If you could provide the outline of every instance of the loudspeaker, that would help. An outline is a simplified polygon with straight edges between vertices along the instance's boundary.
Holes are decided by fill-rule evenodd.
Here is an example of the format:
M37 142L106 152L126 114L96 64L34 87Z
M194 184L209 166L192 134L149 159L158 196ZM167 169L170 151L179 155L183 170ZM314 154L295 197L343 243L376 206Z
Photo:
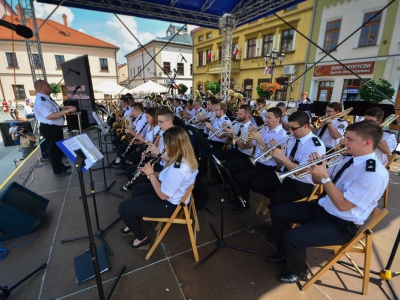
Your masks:
M14 144L10 134L9 135L10 123L12 122L16 122L16 125L21 128L25 129L29 132L33 132L32 131L31 123L28 121L24 121L22 122L14 120L8 120L0 123L0 129L2 137L4 144L4 146L13 146Z
M0 242L6 240L29 234L41 223L43 218L49 201L41 196L27 189L16 182L11 182L0 195Z
M68 131L77 130L79 130L79 126L78 117L77 115L70 115L72 116L66 115L67 123L68 127ZM81 120L82 130L88 128L89 126L89 120L87 110L82 110L80 111L81 115Z

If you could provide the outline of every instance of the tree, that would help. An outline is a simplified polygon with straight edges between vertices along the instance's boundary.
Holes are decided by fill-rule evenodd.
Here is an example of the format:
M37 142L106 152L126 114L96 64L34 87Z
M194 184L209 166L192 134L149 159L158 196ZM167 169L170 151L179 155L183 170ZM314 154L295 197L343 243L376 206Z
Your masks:
M375 87L378 90L383 94L387 96L387 98L391 99L394 94L395 90L393 89L391 84L386 80L382 78L378 79L371 79L366 82L369 84L363 84L359 91L359 95L362 100L369 101L375 103L379 103L386 99L386 98L377 92L371 86Z
M57 93L61 93L61 87L56 83L51 83L49 84L52 90L52 93L57 94Z
M181 83L180 85L179 83L179 87L178 92L180 94L185 94L188 89L189 88L185 85Z
M220 90L220 84L216 82L210 81L212 82L208 82L206 85L207 90L210 90L214 95L219 94Z

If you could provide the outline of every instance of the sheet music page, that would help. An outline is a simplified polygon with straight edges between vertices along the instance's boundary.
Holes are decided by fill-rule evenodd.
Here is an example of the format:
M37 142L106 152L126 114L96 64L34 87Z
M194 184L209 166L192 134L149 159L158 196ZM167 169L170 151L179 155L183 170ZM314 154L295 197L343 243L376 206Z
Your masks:
M87 134L82 134L66 140L62 142L63 144L73 156L75 159L76 155L75 151L73 150L81 149L85 155L86 156L84 169L88 169L99 160L104 157L103 156L100 151L96 148L90 140Z
M85 146L85 148L96 158L96 162L104 157L100 151L98 149L92 142L88 136L87 134L82 134L75 137Z

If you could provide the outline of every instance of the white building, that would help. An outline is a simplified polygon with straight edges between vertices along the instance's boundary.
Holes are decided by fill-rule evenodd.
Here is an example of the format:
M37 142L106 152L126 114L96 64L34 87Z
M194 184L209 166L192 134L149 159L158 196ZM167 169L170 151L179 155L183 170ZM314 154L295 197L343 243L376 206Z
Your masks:
M116 53L120 49L116 46L95 38L72 28L68 26L67 16L63 15L62 24L49 20L43 25L39 31L39 36L41 44L43 60L48 83L58 83L62 78L61 64L66 61L87 54L89 58L90 69L93 86L107 80L111 80L117 82L118 77L117 72ZM34 89L30 66L28 58L25 40L7 28L2 27L0 31L0 97L9 100L22 100L29 99L34 100L36 93ZM21 23L20 11L18 6L16 6L17 14L7 14L0 16L4 20L16 24ZM58 96L56 100L67 99L67 92L62 81L60 85L62 92ZM45 21L42 19L37 19L37 25L38 27ZM36 66L40 66L40 61L38 58ZM97 94L98 97L103 97L103 94Z
M192 52L192 39L185 29L171 40L172 36L178 31L177 27L170 25L166 32L167 37L157 38L131 52L126 55L129 73L129 80L132 80L130 84L130 89L134 88L149 80L151 80L159 84L169 87L172 79L174 78L174 68L176 71L176 76L174 81L176 85L183 84L188 87L187 94L192 86L192 80L193 68L192 61L193 57ZM150 54L153 58L159 51L160 53L155 57L155 61L151 59ZM171 42L164 48L163 48L168 41Z
M357 73L362 79L383 78L390 81L396 91L393 100L394 102L399 87L400 69L400 36L398 29L400 25L399 17L399 5L395 2L372 20L331 53L335 58ZM372 16L388 4L388 0L377 1L371 0L360 1L356 0L345 1L335 0L319 0L315 9L315 16L312 35L312 40L326 50L331 50L345 39ZM310 87L310 99L316 101L334 101L339 102L358 99L358 92L362 84L362 81L334 60L328 56L310 70L306 76L305 87ZM325 54L314 46L310 46L308 61L308 67L322 58Z

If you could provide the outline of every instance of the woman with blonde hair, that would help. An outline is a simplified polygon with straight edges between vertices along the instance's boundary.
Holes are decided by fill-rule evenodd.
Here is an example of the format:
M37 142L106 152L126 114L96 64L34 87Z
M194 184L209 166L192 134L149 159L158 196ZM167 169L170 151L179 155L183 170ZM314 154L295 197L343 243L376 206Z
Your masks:
M179 127L172 127L164 132L163 137L166 152L168 153L169 159L165 167L159 174L154 172L153 166L149 163L144 166L141 171L149 179L150 183L139 183L134 186L132 192L132 198L124 201L119 205L119 213L126 226L119 232L123 235L134 235L136 238L129 243L131 248L145 250L149 249L150 241L143 228L141 221L142 216L153 217L170 217L186 192L190 185L194 184L198 170L198 164L192 147L188 135L185 130ZM189 203L189 196L185 201Z

